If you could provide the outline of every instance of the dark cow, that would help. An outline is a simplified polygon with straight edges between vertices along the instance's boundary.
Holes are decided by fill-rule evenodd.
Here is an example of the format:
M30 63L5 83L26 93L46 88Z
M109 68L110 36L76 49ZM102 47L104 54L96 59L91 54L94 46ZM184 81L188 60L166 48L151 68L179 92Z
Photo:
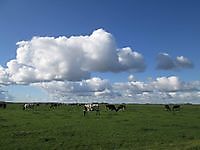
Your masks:
M0 102L0 108L6 109L6 102Z
M169 105L164 105L164 106L167 111L171 111L171 109Z
M97 114L100 115L100 111L99 104L95 103L91 104L85 104L84 107L83 112L85 117L86 113L86 112L95 111L96 111L96 116Z
M106 104L106 109L108 109L112 111L116 111L117 113L117 107L116 109L115 105L111 104Z
M173 106L172 109L174 111L179 111L180 109L180 105L177 105L177 104Z
M126 108L125 104L122 104L118 106L116 111L123 110L127 109Z

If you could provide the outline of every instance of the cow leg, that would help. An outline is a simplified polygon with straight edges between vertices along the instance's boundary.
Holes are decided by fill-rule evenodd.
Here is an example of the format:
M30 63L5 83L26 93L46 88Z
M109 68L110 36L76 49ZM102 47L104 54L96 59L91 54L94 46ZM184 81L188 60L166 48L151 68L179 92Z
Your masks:
M84 109L83 111L83 115L85 116L86 115L86 111Z

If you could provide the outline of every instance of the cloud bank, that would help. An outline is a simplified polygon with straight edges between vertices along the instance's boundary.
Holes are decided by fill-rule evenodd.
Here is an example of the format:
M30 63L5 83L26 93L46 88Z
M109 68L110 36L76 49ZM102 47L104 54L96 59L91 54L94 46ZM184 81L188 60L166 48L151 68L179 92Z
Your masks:
M47 92L49 96L49 101L69 102L88 102L88 101L92 102L96 101L97 102L101 102L105 100L104 98L109 98L109 102L111 97L112 98L119 95L112 90L112 86L108 80L102 79L97 77L93 77L93 78L85 80L79 81L54 81L48 82L32 83L31 86L38 87Z
M181 81L177 76L161 77L159 77L153 80L150 80L145 82L137 81L132 75L128 77L129 81L128 82L114 83L113 85L113 89L120 92L122 96L122 99L125 99L131 102L142 103L199 103L200 95L200 82L198 81L186 82ZM130 79L134 79L135 80L130 80Z
M199 103L200 93L200 82L198 81L188 82L184 82L180 80L177 76L163 77L159 77L155 79L144 82L136 80L133 75L130 75L127 82L111 83L107 80L98 78L97 77L81 81L75 81L77 82L69 81L57 81L38 83L33 83L32 86L36 86L41 88L49 93L50 97L54 100L66 102L90 102L94 101L101 102L108 102L117 103L121 102L140 103L188 103Z
M157 67L155 67L159 70L171 70L182 69L193 68L194 66L192 62L187 58L183 56L177 56L174 60L169 54L165 53L160 53L159 55L158 53L157 60Z
M142 54L132 50L130 47L122 48L117 48L114 37L109 33L102 29L99 29L94 31L91 35L65 37L65 36L54 38L56 37L34 37L29 41L21 41L17 43L17 54L16 58L8 62L6 68L0 67L0 82L6 84L12 83L23 84L27 84L35 82L58 80L61 81L67 80L68 81L79 81L83 79L90 79L90 72L119 72L126 71L141 72L145 70L145 63Z

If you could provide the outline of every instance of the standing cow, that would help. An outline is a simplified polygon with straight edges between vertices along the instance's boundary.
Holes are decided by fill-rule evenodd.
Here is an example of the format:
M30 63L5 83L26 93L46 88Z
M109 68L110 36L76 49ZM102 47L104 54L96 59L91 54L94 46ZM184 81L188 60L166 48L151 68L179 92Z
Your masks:
M118 106L116 111L123 110L127 109L126 108L125 104L122 104Z
M95 111L97 112L95 113L100 115L100 111L99 104L95 103L91 104L85 104L84 107L83 112L84 116L85 116L87 112L94 111Z
M29 104L24 104L23 106L23 110L34 109L34 107L35 105L31 103L27 103Z

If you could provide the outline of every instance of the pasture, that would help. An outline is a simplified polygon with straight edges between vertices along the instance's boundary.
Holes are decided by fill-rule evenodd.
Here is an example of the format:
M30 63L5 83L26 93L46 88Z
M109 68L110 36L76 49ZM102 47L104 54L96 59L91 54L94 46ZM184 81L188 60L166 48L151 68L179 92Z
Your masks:
M83 108L80 106L68 106L63 105L51 110L48 105L43 104L33 110L22 110L22 104L8 104L6 109L0 108L0 150L9 149L49 149L47 150L56 149L105 150L107 149L138 150L145 150L150 149L154 150L158 149L183 150L200 150L200 105L182 105L180 111L172 112L164 110L163 105L127 105L126 110L117 112L113 111L109 111L105 109L105 105L100 105L100 115L98 115L94 112L88 112L84 118L83 113Z

